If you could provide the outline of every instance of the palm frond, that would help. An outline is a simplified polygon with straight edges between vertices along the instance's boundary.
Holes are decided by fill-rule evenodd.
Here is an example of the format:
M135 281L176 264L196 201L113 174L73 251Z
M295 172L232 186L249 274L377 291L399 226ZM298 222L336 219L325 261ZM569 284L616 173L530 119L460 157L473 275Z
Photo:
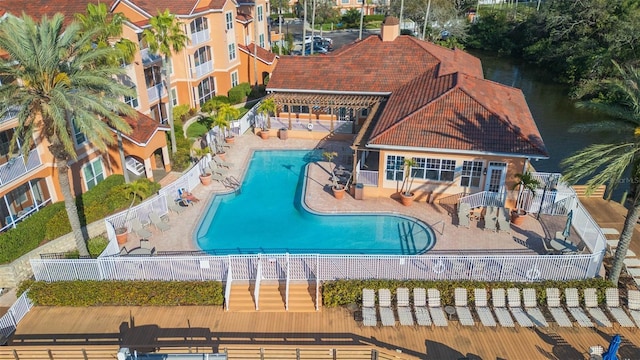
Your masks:
M625 133L628 135L633 135L636 127L639 126L634 124L630 122L622 121L601 121L599 122L595 122L579 124L570 127L569 132L572 133L585 133L604 132L621 133Z

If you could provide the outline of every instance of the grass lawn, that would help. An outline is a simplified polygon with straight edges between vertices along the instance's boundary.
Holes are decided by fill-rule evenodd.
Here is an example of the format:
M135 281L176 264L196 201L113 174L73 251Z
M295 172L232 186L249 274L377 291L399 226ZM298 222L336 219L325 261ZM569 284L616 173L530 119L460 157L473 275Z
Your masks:
M198 122L195 122L189 126L187 130L187 137L190 138L196 138L201 136L207 132L208 131L207 127L202 124Z

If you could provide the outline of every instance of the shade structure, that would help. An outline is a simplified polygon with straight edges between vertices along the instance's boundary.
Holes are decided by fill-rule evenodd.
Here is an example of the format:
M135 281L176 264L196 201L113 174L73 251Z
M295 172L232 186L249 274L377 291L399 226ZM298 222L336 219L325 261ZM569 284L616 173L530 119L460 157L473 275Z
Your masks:
M617 353L621 343L621 338L619 334L616 334L612 339L609 345L609 347L606 353L604 353L602 359L605 360L618 360Z
M571 228L573 214L573 210L570 210L568 214L567 213L567 218L565 226L563 231L562 234L565 238L565 239L569 237Z

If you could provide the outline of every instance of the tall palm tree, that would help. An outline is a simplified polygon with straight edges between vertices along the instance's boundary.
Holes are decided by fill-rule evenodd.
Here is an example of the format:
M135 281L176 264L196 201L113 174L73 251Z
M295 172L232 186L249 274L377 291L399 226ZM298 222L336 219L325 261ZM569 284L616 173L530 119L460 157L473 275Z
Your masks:
M271 121L270 116L276 113L277 109L277 106L273 98L267 98L261 102L257 109L258 113L266 117L266 127L267 129L271 127ZM292 129L292 124L289 122L289 129Z
M617 285L619 277L623 264L633 233L634 228L640 216L640 76L640 70L632 67L624 68L614 63L620 75L618 78L604 80L594 89L605 90L609 99L616 99L612 102L587 101L578 103L579 107L590 109L611 117L610 120L576 126L572 131L599 131L616 133L615 141L608 143L591 145L564 159L561 164L566 170L564 177L569 183L575 183L581 179L588 178L587 184L589 192L602 185L607 184L607 197L622 182L629 184L631 196L631 205L628 211L615 255L613 265L607 277L613 284ZM628 173L630 181L621 181Z
M105 150L114 140L110 127L120 132L131 133L131 128L120 115L133 114L133 110L120 99L125 95L131 95L130 89L117 82L115 76L123 73L123 69L105 60L114 55L111 47L91 49L94 32L81 32L81 26L74 21L64 28L64 18L60 13L50 18L45 15L38 23L26 15L20 18L9 16L0 23L0 47L8 54L0 59L0 76L17 80L0 86L0 113L18 106L17 124L11 146L15 146L17 138L23 141L22 152L26 155L35 142L45 140L55 160L59 184L64 200L66 210L80 255L89 255L82 232L69 180L69 163L77 157L73 137L76 129L83 132L92 145L100 150Z
M169 68L172 52L180 52L185 48L188 41L188 37L185 33L181 24L173 14L171 14L168 9L149 19L150 28L143 30L143 38L149 46L150 52L162 55L163 57L162 74L163 80L168 96L168 103L167 116L170 129L171 147L174 154L177 152L176 138L174 127L173 114L173 100L170 87L170 79Z
M234 107L232 104L223 103L218 106L216 116L213 125L219 127L223 136L227 136L226 132L230 129L232 121L240 116L240 110Z

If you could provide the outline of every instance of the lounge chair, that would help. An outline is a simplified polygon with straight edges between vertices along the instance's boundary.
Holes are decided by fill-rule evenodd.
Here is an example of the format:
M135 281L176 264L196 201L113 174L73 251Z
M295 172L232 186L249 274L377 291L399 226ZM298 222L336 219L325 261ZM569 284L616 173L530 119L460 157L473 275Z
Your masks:
M363 289L362 296L362 317L364 326L377 326L377 316L375 306L375 291L371 289Z
M183 203L185 205L194 205L194 202L190 200L183 197L184 190L181 188L179 189L178 190L179 202Z
M632 318L636 322L636 326L640 327L640 290L628 290L628 307L629 313Z
M486 213L484 217L484 223L485 221L484 229L487 230L493 231L497 231L497 211L496 207L490 206L486 208Z
M228 168L228 169L233 168L233 164L229 162L223 160L216 156L217 157L213 157L213 161L217 164L216 165Z
M130 220L130 224L133 231L141 238L148 238L152 236L152 234L149 230L145 229L138 218L134 218Z
M607 309L620 326L625 327L635 327L635 324L620 305L620 298L619 293L617 288L607 288L605 291L606 301L606 305Z
M454 296L456 312L459 321L461 325L466 326L474 326L475 324L474 320L468 305L467 289L463 288L456 288L454 291Z
M573 318L577 321L580 327L594 327L593 323L580 306L579 301L578 290L575 288L565 288L565 300L567 308L571 314Z
M522 307L522 304L520 290L517 288L509 288L507 290L508 308L518 324L522 327L533 327L534 325L532 321Z
M500 232L506 232L510 234L511 233L510 218L510 209L508 208L498 208L497 223L499 231Z
M560 299L560 292L558 288L549 288L545 289L547 301L547 308L554 319L558 326L563 327L573 327L572 323L568 316L564 310L561 306Z
M428 305L433 322L435 326L448 326L447 318L441 306L440 291L434 288L427 289Z
M378 289L378 298L379 310L381 322L383 326L395 326L396 321L394 313L391 307L391 294L389 289Z
M224 175L225 171L214 161L210 161L207 168L213 174L215 174Z
M481 322L485 326L492 327L496 327L496 322L494 317L488 305L486 289L482 289L476 288L474 291L475 306L475 310Z
M526 288L522 290L523 298L523 303L525 311L533 322L535 326L540 327L548 327L549 325L544 316L538 305L537 301L536 290L532 288Z
M611 322L603 311L599 307L598 303L597 290L594 288L585 288L584 291L584 299L585 307L588 312L595 321L598 326L613 327Z
M413 288L413 306L414 314L416 319L416 323L421 326L432 326L432 321L427 306L426 290L423 288ZM639 303L640 306L640 300Z
M181 214L184 210L185 212L185 208L180 206L177 202L168 195L166 195L166 200L168 209L171 211L175 212L177 214Z
M162 221L162 220L158 214L154 212L150 212L152 213L149 213L149 218L151 222L156 228L157 229L164 233L165 231L170 229L171 227L170 225Z
M515 327L515 323L514 323L510 313L506 306L506 299L505 290L501 288L493 288L492 291L492 301L493 309L499 324L504 327Z
M409 326L414 325L414 322L410 307L409 294L409 288L396 288L396 299L397 311L400 324Z
M458 210L457 214L458 218L458 226L461 227L461 226L469 228L470 226L470 216L469 218L470 210L470 204L462 202L458 204Z

